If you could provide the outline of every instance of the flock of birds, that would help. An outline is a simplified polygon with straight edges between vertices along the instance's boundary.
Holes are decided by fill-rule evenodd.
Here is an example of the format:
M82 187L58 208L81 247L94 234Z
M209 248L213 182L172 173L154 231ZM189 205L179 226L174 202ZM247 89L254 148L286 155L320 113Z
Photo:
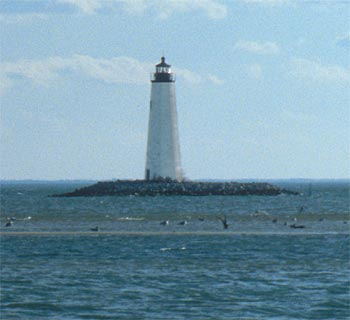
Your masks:
M229 226L226 215L217 219L221 221L223 228L224 229L228 229ZM299 224L297 224L297 219L296 216L294 219L294 223L289 225L290 228L299 229L305 228L305 225ZM256 217L262 215L269 216L268 212L262 211L258 211L258 210L252 215ZM159 224L164 226L169 225L169 220L164 220ZM186 225L187 221L185 220L180 222L179 221L178 225ZM300 207L298 211L298 213L299 213L303 212L304 208L305 207ZM277 223L278 219L274 218L272 221L273 223ZM204 221L204 218L199 218L200 221ZM287 226L287 222L284 222L284 225ZM323 219L318 220L323 222Z
M218 220L220 220L224 229L228 229L229 228L229 224L226 216L222 216L224 217L219 217ZM305 225L297 224L297 218L294 218L294 223L289 225L289 227L296 229L300 229L305 228ZM169 225L169 220L164 220L159 224L164 226ZM178 225L186 225L187 223L187 221L185 220L180 222L179 221ZM273 223L277 223L278 219L276 218L275 217L272 221ZM287 222L284 222L285 227L286 226L288 225ZM203 217L198 220L203 221L204 221ZM322 220L320 219L319 221L323 221L323 218Z
M23 219L18 219L14 217L8 217L6 222L5 227L9 227L13 226L14 222L14 221L19 220L31 220L32 218L33 217L29 216Z
M223 229L227 229L229 228L229 224L226 216L222 216L224 217L219 217L218 220L221 221ZM294 221L294 223L289 225L290 228L296 229L300 229L305 228L305 225L299 224L297 224L297 218L295 217L293 221ZM159 225L166 226L170 224L170 222L169 220L165 220L159 223L161 224ZM188 221L186 220L182 220L184 221L181 221L177 224L182 226L187 225ZM100 228L98 227L94 227L89 230L95 232L100 231ZM279 219L275 218L271 221L274 223L277 223ZM204 218L199 218L200 221L204 221ZM285 227L286 226L288 225L287 222L284 222ZM318 220L321 221L323 221L323 219ZM256 214L259 214L257 211Z
M225 229L227 229L229 225L228 225L226 216L222 217L221 217L218 219L222 222L224 230ZM170 224L169 220L165 220L161 222L160 221L160 225L166 226ZM184 226L187 225L188 221L187 220L183 220L178 223L178 225ZM95 228L91 228L90 231L96 232L100 231L100 228L98 227L93 227ZM200 221L204 221L204 219L203 218L199 218Z
M5 227L9 227L13 226L14 222L14 221L18 220L14 217L8 217L6 222ZM227 229L229 225L228 225L226 216L225 215L222 219L220 216L219 220L222 222L224 229ZM101 229L97 226L92 228L91 227L90 231L97 232L101 231L99 230ZM169 225L169 220L164 220L159 224L164 226ZM187 224L188 223L187 220L184 220L180 222L177 224L183 226ZM30 220L31 218L32 217L28 217L24 219L21 220ZM199 219L202 221L204 221L203 217Z
M6 222L5 227L9 227L13 226L13 225L16 220L31 220L32 217L28 217L23 219L18 219L14 217L9 217ZM302 224L298 224L298 220L295 216L292 224L289 224L289 227L295 229L302 229L306 227L306 226ZM229 228L229 224L226 216L225 215L217 218L219 219L217 220L221 221L223 229L227 229ZM254 213L250 215L254 217L259 217L263 216L267 217L271 215L265 211L260 211L258 210ZM184 226L188 224L188 220L184 220L177 223L179 225ZM100 227L96 226L97 227L90 228L90 231L94 232L98 232L100 231ZM160 225L165 226L169 225L169 220L165 220L161 222L160 221ZM298 211L299 214L303 212L304 211L304 207L300 207ZM277 223L278 219L273 217L272 222L273 223ZM283 224L284 226L288 226L288 222L284 222ZM199 221L204 221L204 218L199 217ZM325 219L321 218L317 221L321 222ZM349 223L346 221L344 221L344 225L345 224Z
M226 216L224 215L223 217L219 217L218 220L220 220L222 224L223 229L227 229L229 228L229 224ZM289 225L290 228L297 229L301 229L305 228L305 225L299 224L297 224L297 218L295 217L293 221L294 223ZM258 210L252 215L256 217L259 216L269 216L268 212L262 211L258 211ZM160 222L160 225L165 226L169 225L171 221L167 220L163 220L165 221ZM183 220L177 224L182 226L187 225L188 221L187 220ZM90 231L96 232L100 231L100 227L95 227L90 229ZM304 207L300 207L298 211L299 214L304 211ZM277 223L278 219L274 218L272 221L273 223ZM204 221L204 218L199 218L200 221ZM287 226L287 222L284 222L284 225ZM323 219L318 220L323 222Z

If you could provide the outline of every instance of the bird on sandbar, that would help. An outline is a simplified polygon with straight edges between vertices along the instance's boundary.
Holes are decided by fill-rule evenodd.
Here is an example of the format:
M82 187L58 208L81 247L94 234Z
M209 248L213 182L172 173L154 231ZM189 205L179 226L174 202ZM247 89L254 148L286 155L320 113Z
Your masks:
M5 225L5 227L11 227L13 224L13 220L8 221Z
M160 224L160 225L164 225L164 226L169 224L169 220L164 220L166 221L162 221Z
M222 219L220 216L219 220L222 222L224 230L225 229L227 229L229 225L228 225L226 216L225 215Z
M298 229L305 228L305 226L303 225L292 224L291 226L290 224L290 228Z

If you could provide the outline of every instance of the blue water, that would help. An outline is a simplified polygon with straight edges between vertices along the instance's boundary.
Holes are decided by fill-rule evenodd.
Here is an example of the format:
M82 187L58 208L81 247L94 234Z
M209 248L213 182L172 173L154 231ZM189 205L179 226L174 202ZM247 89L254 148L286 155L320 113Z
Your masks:
M251 196L221 197L107 197L85 198L51 198L46 195L73 190L81 185L70 183L2 183L0 228L1 236L1 319L350 319L349 183L320 182L311 184L296 182L287 184L289 189L302 192L299 196L284 195L273 197ZM230 228L224 230L219 218L226 215ZM16 218L11 227L4 227L9 217ZM306 227L301 229L289 228L294 223ZM170 222L166 226L159 224L166 219ZM89 231L98 225L100 232Z

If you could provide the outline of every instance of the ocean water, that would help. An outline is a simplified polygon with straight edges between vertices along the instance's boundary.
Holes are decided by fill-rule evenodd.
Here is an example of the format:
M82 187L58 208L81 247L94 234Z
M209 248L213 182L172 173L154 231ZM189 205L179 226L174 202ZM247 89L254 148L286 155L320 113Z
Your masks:
M1 292L0 319L240 319L350 319L350 302L349 181L304 183L296 181L276 183L282 186L301 193L297 196L289 195L271 196L225 196L187 197L181 196L133 197L52 198L47 195L70 191L83 185L76 183L2 183L0 228L1 240ZM225 230L220 219L226 216L229 226ZM5 226L11 217L14 223L9 227ZM296 229L289 227L293 224L304 227ZM99 231L90 231L98 226Z

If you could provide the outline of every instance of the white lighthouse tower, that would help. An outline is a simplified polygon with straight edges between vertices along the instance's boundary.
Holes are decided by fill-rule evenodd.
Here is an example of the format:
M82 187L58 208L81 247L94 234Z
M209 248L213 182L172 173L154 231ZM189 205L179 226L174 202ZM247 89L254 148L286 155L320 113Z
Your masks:
M151 78L151 95L149 117L148 137L145 176L145 180L155 180L169 178L178 181L182 181L183 177L181 164L177 115L175 89L175 76L171 71L171 66L166 63L163 56L160 63L156 65L156 71Z

